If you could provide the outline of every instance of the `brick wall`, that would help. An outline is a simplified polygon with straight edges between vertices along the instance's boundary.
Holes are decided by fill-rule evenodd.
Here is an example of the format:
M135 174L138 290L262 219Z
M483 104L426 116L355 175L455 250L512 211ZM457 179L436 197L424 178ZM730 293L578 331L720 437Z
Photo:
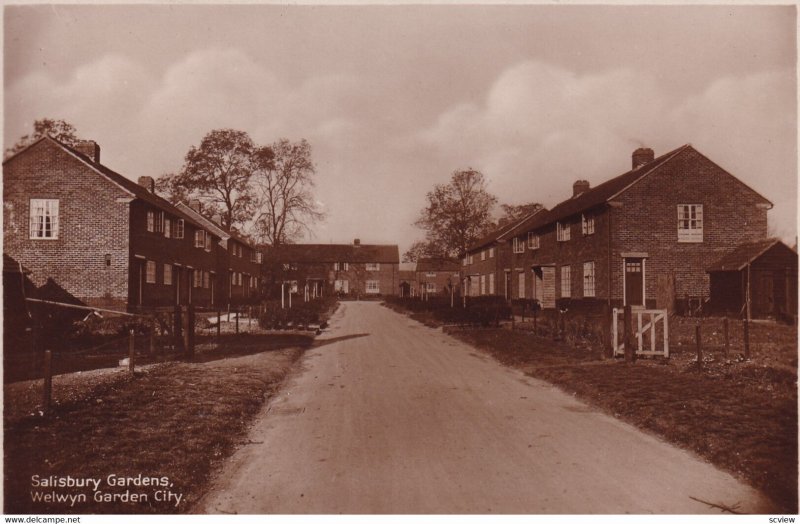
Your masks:
M501 296L505 294L505 270L510 268L511 250L510 243L496 243L481 249L471 252L473 262L464 266L462 260L461 278L472 277L467 285L467 295L480 294L480 276L485 276L485 295L493 294ZM489 274L495 274L494 294L490 292ZM490 256L490 248L494 248L494 256ZM485 260L481 259L481 252L485 252Z
M613 212L612 299L622 302L622 252L646 252L645 291L648 305L654 305L658 274L674 275L676 297L696 296L709 297L709 279L706 268L738 244L764 239L767 235L767 211L762 204L767 203L763 198L694 149L688 148L655 172L645 177L615 199L622 205ZM699 243L681 243L677 237L677 208L678 204L703 204L703 241Z
M351 294L370 295L366 291L366 282L372 280L378 280L379 292L380 295L398 295L400 282L399 277L399 264L387 263L381 263L377 271L365 269L365 264L359 263L349 263L347 271L341 270L335 273L335 279L349 281L349 289ZM330 265L330 271L334 271L332 262Z
M49 278L79 299L92 305L123 306L127 303L128 281L128 259L129 205L126 192L50 141L45 139L3 165L4 199L4 250L32 271L31 279L40 286ZM30 198L59 199L59 228L57 240L29 239ZM110 266L106 266L105 255L110 255Z

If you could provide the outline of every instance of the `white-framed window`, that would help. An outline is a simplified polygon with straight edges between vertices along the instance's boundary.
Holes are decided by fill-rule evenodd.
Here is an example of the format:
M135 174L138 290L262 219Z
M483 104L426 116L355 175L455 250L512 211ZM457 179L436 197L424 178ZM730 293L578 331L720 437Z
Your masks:
M436 286L435 282L426 282L426 286L425 288L427 293L435 293L436 291Z
M261 264L263 263L263 254L261 251L257 251L256 254L256 263Z
M540 239L539 235L533 232L528 232L528 247L530 250L539 249L540 247Z
M206 290L210 288L210 272L204 271L203 274L203 286Z
M482 261L486 260L486 250L482 250L480 256Z
M340 269L340 264L339 262L335 262L334 265L334 271L339 271Z
M182 219L178 219L175 224L176 224L175 232L174 237L177 239L183 239L184 237L184 220Z
M193 287L197 288L201 288L202 287L203 279L203 271L199 270L200 269L195 269L193 272Z
M566 298L571 297L571 268L569 265L561 266L561 297Z
M376 271L380 270L380 264L378 263L367 263L366 266L366 270L371 271Z
M195 247L200 248L204 248L205 246L205 231L203 230L196 230L195 233Z
M146 212L146 230L149 232L154 232L155 230L155 212L151 210Z
M172 234L172 222L169 217L165 217L164 220L164 236L167 238L171 238Z
M489 277L489 294L494 296L495 292L495 274L490 272Z
M59 225L59 199L30 199L30 222L29 235L31 239L58 239Z
M467 266L468 262L468 258L469 257L465 256L462 262L463 267L464 266Z
M366 293L371 294L380 294L379 281L375 280L369 280L367 281L366 282Z
M518 298L523 299L526 297L525 282L526 280L524 271L518 272Z
M334 290L337 292L345 293L349 293L349 281L347 280L341 279L339 280L335 280L334 285Z
M678 242L694 242L696 243L703 242L703 204L682 204L677 206L678 222L677 221Z
M436 273L434 272L427 272L426 275L426 277L430 278L434 278L436 277Z
M591 235L595 233L595 220L594 216L590 215L582 214L582 231L583 235Z
M486 275L481 275L480 278L480 294L485 296L486 292Z
M151 284L156 284L156 261L147 260L145 266L145 282Z
M205 251L210 252L212 247L212 242L213 236L209 233L204 231L205 240L204 243L204 247Z
M172 285L172 265L170 264L164 264L163 271L163 284L166 285Z
M595 264L593 260L589 262L584 262L583 267L583 297L595 297Z
M513 253L523 253L524 251L525 244L521 237L514 237L512 243L512 249Z
M155 232L159 233L163 233L164 229L164 224L165 216L163 211L159 211L161 212L156 212L155 219Z
M495 250L493 246L489 251L489 258L493 258L495 255Z
M557 225L557 241L566 241L570 240L570 227L569 223L557 222L556 227Z
M236 272L231 272L231 286L235 286L237 281L236 274Z
M470 254L469 257L469 264L473 264L474 262L474 258L472 254Z

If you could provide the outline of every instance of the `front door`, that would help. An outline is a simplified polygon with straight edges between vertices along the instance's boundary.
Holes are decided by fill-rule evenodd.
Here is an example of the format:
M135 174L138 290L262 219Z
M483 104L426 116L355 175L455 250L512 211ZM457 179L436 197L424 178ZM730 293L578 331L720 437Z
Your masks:
M533 298L539 302L541 305L543 301L543 277L542 268L533 268Z
M625 272L625 305L640 306L644 305L643 287L644 281L644 266L642 258L625 258L624 262Z

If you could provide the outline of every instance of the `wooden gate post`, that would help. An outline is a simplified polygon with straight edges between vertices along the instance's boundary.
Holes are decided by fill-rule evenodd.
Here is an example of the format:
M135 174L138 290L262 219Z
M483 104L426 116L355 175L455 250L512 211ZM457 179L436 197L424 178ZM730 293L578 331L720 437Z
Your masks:
M180 305L176 305L175 307L173 324L174 322L173 334L175 342L175 349L182 352L184 350L183 335L183 319L182 308Z
M624 333L624 343L625 347L624 349L625 361L629 363L635 363L636 359L636 349L634 346L634 337L632 331L632 309L630 305L626 305L624 308L624 327L623 325Z
M701 324L698 322L696 325L695 333L696 337L697 364L698 369L702 369L703 365L702 342Z
M746 317L743 322L744 322L744 354L745 360L750 360L750 347L749 326L749 322Z
M729 318L726 316L724 319L723 332L724 330L724 356L726 360L729 358L729 347L730 343L729 332Z
M129 333L129 371L132 376L134 374L135 366L135 341L134 330L130 328Z
M52 354L51 350L47 350L44 352L43 373L43 412L47 415L49 412L51 407L52 393Z
M186 351L188 358L193 358L195 351L195 310L193 304L189 304L187 309L186 344Z
M238 336L239 332L239 312L240 310L238 306L236 309L235 328L235 332Z

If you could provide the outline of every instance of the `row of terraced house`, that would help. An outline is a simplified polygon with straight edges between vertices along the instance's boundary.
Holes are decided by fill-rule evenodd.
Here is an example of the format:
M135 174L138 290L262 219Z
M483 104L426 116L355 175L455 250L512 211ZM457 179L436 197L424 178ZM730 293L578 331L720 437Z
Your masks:
M36 286L58 291L55 296L65 296L90 306L132 310L146 310L192 304L200 307L221 309L261 299L266 285L289 284L289 292L317 295L328 293L364 295L395 294L398 288L398 246L348 245L305 245L276 248L257 245L245 237L221 225L218 218L204 215L198 201L174 205L156 194L152 177L139 177L138 184L100 163L100 147L94 141L83 141L71 147L46 136L3 161L4 235L4 276L12 280L23 274Z
M589 308L600 305L672 309L683 305L728 313L740 313L749 300L753 317L796 317L797 311L797 253L782 242L767 236L767 212L773 204L692 146L685 145L656 158L652 149L642 147L633 152L631 169L592 188L586 180L575 181L571 196L550 209L544 209L496 229L469 248L462 259L462 285L467 295L500 295L510 300L523 299L535 300L543 309Z

